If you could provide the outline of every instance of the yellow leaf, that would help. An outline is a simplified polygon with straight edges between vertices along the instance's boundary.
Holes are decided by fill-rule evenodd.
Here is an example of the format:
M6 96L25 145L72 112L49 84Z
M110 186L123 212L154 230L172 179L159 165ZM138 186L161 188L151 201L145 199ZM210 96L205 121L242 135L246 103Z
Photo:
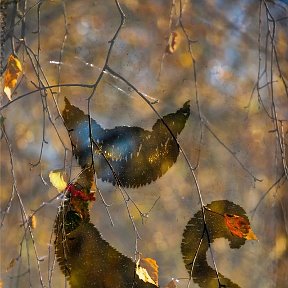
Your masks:
M51 183L59 192L64 191L67 186L67 182L65 181L66 175L64 171L62 170L53 170L55 171L51 171L49 174L50 181Z
M36 216L32 214L32 215L29 216L29 224L32 229L35 229L37 224Z
M158 286L158 266L155 260L151 258L141 258L143 259L139 259L136 264L136 274L138 275L139 279L143 280L144 282L148 282L157 286Z
M18 57L14 56L11 54L8 59L7 66L7 67L4 74L4 91L10 101L11 101L12 90L14 89L17 83L19 77L22 71L22 67L21 62L16 58Z
M154 259L150 258L141 258L139 263L141 267L145 268L150 276L156 284L158 287L158 267L157 263Z
M246 238L248 240L258 240L257 236L255 234L251 228L250 228L247 235L243 238Z

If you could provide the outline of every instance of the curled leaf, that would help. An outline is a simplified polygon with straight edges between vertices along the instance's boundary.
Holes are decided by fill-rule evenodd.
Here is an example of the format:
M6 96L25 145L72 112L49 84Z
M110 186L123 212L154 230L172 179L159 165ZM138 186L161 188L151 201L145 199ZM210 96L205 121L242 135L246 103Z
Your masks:
M224 214L225 223L227 227L233 235L238 237L240 238L244 238L248 240L257 240L257 238L250 226L249 220L245 219L244 217L233 214L228 214Z
M4 91L10 101L12 100L11 95L12 95L12 91L15 87L17 83L19 77L22 71L22 67L21 63L16 56L15 56L11 54L8 59L7 66L7 67L4 74Z
M140 279L147 283L147 282L155 285L158 286L158 267L159 267L154 259L150 258L141 258L143 259L139 259L136 264L136 273Z
M49 178L52 185L60 192L65 190L67 186L67 183L65 179L66 177L65 172L61 170L54 170L49 173Z

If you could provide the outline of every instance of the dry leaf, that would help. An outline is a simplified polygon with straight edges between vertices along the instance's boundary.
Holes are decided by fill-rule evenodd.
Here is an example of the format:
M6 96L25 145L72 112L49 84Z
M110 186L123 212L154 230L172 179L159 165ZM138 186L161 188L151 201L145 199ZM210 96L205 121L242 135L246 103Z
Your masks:
M158 267L159 267L154 259L150 258L141 258L143 259L139 259L136 264L136 273L140 279L144 281L144 282L148 282L157 286L158 286Z
M224 215L225 223L228 228L233 235L238 237L240 238L244 238L248 240L257 240L257 238L250 226L250 224L248 220L247 220L243 217L233 214L227 214L225 213Z
M172 54L176 51L179 46L180 42L180 34L178 32L175 31L171 32L171 33L169 37L168 43L166 47L166 53Z
M155 260L151 258L141 258L139 263L142 268L146 269L146 270L157 286L158 286L158 267L156 260Z
M14 56L11 54L8 59L7 66L7 67L4 74L4 91L10 101L12 100L11 95L12 95L12 91L15 87L17 83L19 77L22 71L22 67L21 62L16 58L18 57Z
M65 190L67 186L67 182L65 181L66 175L64 171L62 170L54 170L49 173L49 178L52 185L60 192Z

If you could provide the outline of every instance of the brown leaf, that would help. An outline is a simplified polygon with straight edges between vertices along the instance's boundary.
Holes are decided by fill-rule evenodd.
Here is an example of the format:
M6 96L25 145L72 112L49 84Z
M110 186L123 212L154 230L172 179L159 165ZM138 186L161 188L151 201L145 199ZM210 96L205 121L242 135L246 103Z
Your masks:
M142 258L138 260L136 264L136 273L140 279L144 281L144 282L148 282L158 286L158 267L157 263L154 259L150 258Z
M227 214L225 213L224 215L225 223L227 227L233 235L238 237L240 238L244 238L248 240L257 240L257 238L250 226L250 224L248 220L247 220L243 217L233 214Z
M22 71L22 67L21 63L17 58L17 57L12 54L8 57L7 67L4 74L4 91L10 101L12 100L11 95L12 95L12 91L15 87L17 83L19 77Z

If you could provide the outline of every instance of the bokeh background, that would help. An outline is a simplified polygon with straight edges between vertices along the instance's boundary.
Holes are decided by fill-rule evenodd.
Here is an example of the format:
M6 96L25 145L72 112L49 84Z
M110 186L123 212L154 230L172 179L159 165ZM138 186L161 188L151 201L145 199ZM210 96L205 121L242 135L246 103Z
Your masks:
M178 140L194 168L205 204L224 199L234 202L245 209L259 241L248 241L239 249L230 249L226 240L218 239L211 245L219 271L242 287L285 287L288 280L287 265L288 202L286 176L282 174L286 167L285 139L287 130L288 26L288 1L176 1L155 0L151 1L125 0L119 2L127 19L116 38L109 60L109 66L145 95L160 100L152 106L162 115L176 111L187 100L191 100L191 115ZM11 102L2 93L0 111L2 119L1 143L1 287L41 287L41 281L48 287L68 287L65 279L53 257L53 224L60 201L57 190L50 184L48 175L51 170L64 169L73 180L80 168L72 156L69 136L58 113L64 108L64 96L87 113L88 98L92 92L91 88L69 85L38 91L38 87L66 84L94 84L102 71L112 39L120 24L121 18L115 1L91 1L27 1L7 1L1 13L7 25L2 32L3 65L14 48L23 66L23 76L12 97L16 100ZM159 284L164 287L172 278L178 279L178 287L187 287L189 276L182 261L181 244L183 231L188 221L201 207L193 178L180 152L177 163L161 178L149 185L127 191L140 210L150 216L143 219L132 203L128 203L140 236L136 247L143 256L156 259L159 266ZM111 128L121 125L137 126L150 130L158 117L133 89L118 78L106 72L99 83L90 103L90 114L102 127ZM99 180L97 184L109 208L111 220L99 194L91 211L91 219L106 240L123 254L134 258L136 235L119 189ZM32 232L33 240L23 224L24 211L28 215L40 207L35 216L37 222ZM192 282L189 287L198 287ZM212 263L207 252L208 262Z

